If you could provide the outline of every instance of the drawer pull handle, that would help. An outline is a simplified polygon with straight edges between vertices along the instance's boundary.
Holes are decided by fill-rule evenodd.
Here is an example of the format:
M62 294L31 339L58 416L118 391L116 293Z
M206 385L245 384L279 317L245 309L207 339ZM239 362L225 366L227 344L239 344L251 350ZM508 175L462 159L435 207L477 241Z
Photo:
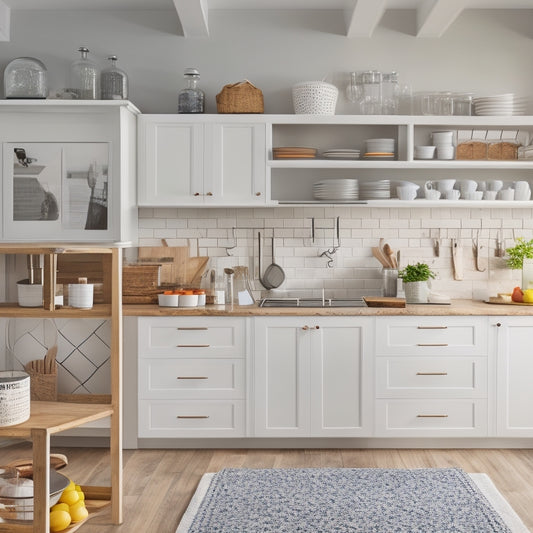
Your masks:
M417 418L448 418L448 415L446 414L419 414L418 413Z
M426 329L430 330L435 329L446 329L449 327L445 326L417 326L417 329L426 330Z
M210 417L207 415L179 415L175 418L180 419L207 419Z
M177 379L180 380L201 380L208 379L208 377L206 376L178 376Z
M177 345L178 348L207 348L211 346L208 344L184 344L182 345Z
M309 330L309 326L305 325L302 327L302 330L306 331Z
M416 375L423 376L445 376L449 374L446 372L417 372Z
M422 347L443 347L448 346L448 343L418 343L417 346Z
M209 329L206 327L177 327L179 328L175 328L179 331L205 331Z

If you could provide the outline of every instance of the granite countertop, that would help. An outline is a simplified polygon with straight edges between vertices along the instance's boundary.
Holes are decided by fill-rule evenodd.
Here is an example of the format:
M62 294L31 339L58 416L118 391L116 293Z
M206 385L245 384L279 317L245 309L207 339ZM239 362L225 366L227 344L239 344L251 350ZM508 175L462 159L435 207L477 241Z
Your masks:
M242 316L246 317L259 316L414 316L484 316L488 315L497 316L533 316L533 306L516 304L489 304L479 300L466 300L458 299L452 300L451 305L440 305L436 304L426 305L407 304L406 308L351 307L337 308L259 308L257 304L250 306L240 306L208 305L204 307L186 308L158 307L158 305L142 304L124 304L123 309L123 316Z

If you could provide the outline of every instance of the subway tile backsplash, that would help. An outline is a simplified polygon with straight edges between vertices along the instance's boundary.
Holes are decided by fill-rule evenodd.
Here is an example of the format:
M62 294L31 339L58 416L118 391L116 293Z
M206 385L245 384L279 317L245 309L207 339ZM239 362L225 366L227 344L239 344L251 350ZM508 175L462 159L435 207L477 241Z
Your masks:
M285 269L286 280L280 289L295 294L308 290L320 293L323 288L328 296L348 296L379 295L381 290L381 266L372 255L371 249L383 237L394 250L400 250L400 267L420 261L427 262L437 274L431 289L455 298L486 298L499 292L509 292L521 281L520 272L508 269L504 259L495 256L496 239L500 231L506 247L512 246L515 237L533 238L533 209L494 208L420 207L415 208L351 206L328 207L311 206L303 207L178 209L170 208L140 208L139 213L140 246L158 246L163 238L172 246L189 246L192 254L211 257L209 267L221 272L226 267L246 265L252 274L256 297L265 292L259 281L257 232L263 235L263 270L271 261L271 237L275 237L275 261ZM453 279L450 241L454 238L459 239L464 255L464 277L460 282ZM481 273L475 269L472 246L475 236L479 236ZM331 256L333 260L328 268L328 258L320 254L336 249L337 243L334 227L338 216L340 245ZM434 250L436 239L439 243L440 254L436 256ZM314 218L316 238L312 239L312 224Z

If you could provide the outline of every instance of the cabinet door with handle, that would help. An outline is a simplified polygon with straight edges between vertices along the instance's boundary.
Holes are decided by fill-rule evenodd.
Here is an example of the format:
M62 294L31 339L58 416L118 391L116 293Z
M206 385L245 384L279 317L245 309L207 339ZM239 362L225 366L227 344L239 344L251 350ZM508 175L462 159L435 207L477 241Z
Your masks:
M264 204L266 200L266 124L224 121L206 124L205 138L206 142L206 157L204 163L204 189L212 193L205 197L206 204L239 205Z
M174 115L147 115L139 117L138 146L138 206L162 206L192 204L202 204L204 200L204 124L200 122L178 122Z

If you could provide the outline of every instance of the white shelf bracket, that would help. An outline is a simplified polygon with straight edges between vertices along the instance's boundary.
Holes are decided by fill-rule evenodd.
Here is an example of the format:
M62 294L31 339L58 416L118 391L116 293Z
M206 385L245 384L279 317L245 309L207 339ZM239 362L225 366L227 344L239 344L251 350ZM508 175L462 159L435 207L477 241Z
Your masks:
M379 23L384 13L386 6L386 0L355 0L354 7L345 11L345 15L348 38L367 38L371 37L375 29Z
M177 12L182 26L184 37L209 37L208 19L208 11L207 0L173 0Z
M417 9L417 37L422 37L437 38L442 36L451 24L452 24L465 8L465 0L424 0Z

